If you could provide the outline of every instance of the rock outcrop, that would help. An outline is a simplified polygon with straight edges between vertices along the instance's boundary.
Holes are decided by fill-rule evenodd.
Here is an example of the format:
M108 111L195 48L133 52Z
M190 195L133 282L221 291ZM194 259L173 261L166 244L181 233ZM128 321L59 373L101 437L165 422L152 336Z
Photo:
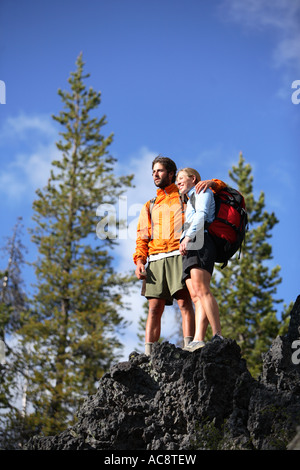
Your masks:
M264 357L261 376L256 380L250 374L236 342L230 339L219 342L208 342L202 349L189 353L167 342L156 344L151 355L132 353L128 361L117 364L101 378L98 391L83 402L75 425L55 437L35 437L28 442L27 449L34 450L185 450L208 449L248 449L259 450L292 449L298 447L297 428L300 423L300 371L295 346L300 350L300 295L291 313L290 325L287 335L277 337Z

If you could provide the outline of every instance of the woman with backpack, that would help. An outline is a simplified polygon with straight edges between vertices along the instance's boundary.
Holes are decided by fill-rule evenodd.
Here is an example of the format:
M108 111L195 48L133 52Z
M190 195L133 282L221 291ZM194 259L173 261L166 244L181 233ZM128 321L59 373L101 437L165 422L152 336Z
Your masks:
M215 204L213 192L209 189L196 195L195 186L201 179L197 170L190 168L184 168L177 173L177 185L180 193L185 195L189 198L187 203L184 229L180 241L180 252L182 256L183 272L182 278L185 282L195 306L196 314L195 323L195 334L192 342L184 349L191 352L206 345L204 340L208 324L211 326L213 335L212 340L222 340L221 332L221 328L218 305L210 289L210 282L216 258L216 246L211 236L205 228L205 223L209 223L214 220L215 212ZM194 203L190 202L194 199Z

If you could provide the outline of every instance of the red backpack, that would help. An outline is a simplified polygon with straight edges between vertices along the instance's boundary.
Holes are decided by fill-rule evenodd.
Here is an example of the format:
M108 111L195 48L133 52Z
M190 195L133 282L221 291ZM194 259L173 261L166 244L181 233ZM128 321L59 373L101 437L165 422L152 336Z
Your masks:
M215 205L215 217L213 221L205 226L215 242L217 250L216 263L223 263L221 270L227 265L229 259L239 250L241 251L242 242L244 241L246 232L248 228L248 218L244 198L240 192L228 186L217 193L214 193ZM194 202L191 201L194 207Z
M213 222L208 225L208 231L215 241L217 248L217 257L216 262L223 263L222 270L227 264L229 259L240 249L239 257L240 259L241 248L248 226L248 219L244 197L236 190L228 186L217 193L214 193L215 203L215 218Z

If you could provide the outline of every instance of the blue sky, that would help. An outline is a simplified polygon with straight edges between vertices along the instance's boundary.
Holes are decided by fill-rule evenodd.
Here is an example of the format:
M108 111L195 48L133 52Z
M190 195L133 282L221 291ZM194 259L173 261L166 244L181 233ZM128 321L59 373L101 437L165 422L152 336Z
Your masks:
M139 206L155 194L151 173L151 160L159 153L173 158L179 167L192 166L198 169L203 179L214 177L229 181L228 170L237 163L240 150L253 170L255 195L264 190L267 210L275 213L280 222L272 231L273 260L270 266L280 264L283 281L278 290L278 297L288 303L295 300L299 293L299 212L298 205L300 104L292 103L292 83L300 78L300 0L159 0L90 0L80 1L2 0L0 6L0 78L5 84L5 104L0 104L0 177L1 215L0 238L10 235L18 216L23 216L24 238L29 251L26 259L32 262L37 254L26 231L32 224L32 203L36 189L44 186L49 174L51 161L59 156L55 146L59 129L51 117L63 108L56 90L68 88L67 80L81 51L86 65L84 70L92 75L86 83L103 94L98 116L106 114L108 122L103 133L115 133L110 153L118 159L116 170L119 174L134 173L136 187L128 192L126 201L131 210L131 235L121 241L115 252L118 269L133 269L132 254L134 247L134 229ZM134 349L136 320L141 308L141 297L135 292L130 300L133 309L125 314L132 323L125 340L127 353ZM31 282L30 271L25 270L25 282Z

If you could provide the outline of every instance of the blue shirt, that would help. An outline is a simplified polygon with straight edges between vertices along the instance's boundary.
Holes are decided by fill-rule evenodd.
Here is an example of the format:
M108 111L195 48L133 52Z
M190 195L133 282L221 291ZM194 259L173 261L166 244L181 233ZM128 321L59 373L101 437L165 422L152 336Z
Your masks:
M198 195L195 191L195 187L192 187L187 194L190 200L191 195L194 193L195 197L195 210L189 199L188 201L185 216L186 225L189 227L183 231L180 241L186 236L187 236L193 239L198 231L204 228L204 223L206 222L210 223L214 220L215 214L215 206L214 195L211 189L208 188L205 192L201 191Z

